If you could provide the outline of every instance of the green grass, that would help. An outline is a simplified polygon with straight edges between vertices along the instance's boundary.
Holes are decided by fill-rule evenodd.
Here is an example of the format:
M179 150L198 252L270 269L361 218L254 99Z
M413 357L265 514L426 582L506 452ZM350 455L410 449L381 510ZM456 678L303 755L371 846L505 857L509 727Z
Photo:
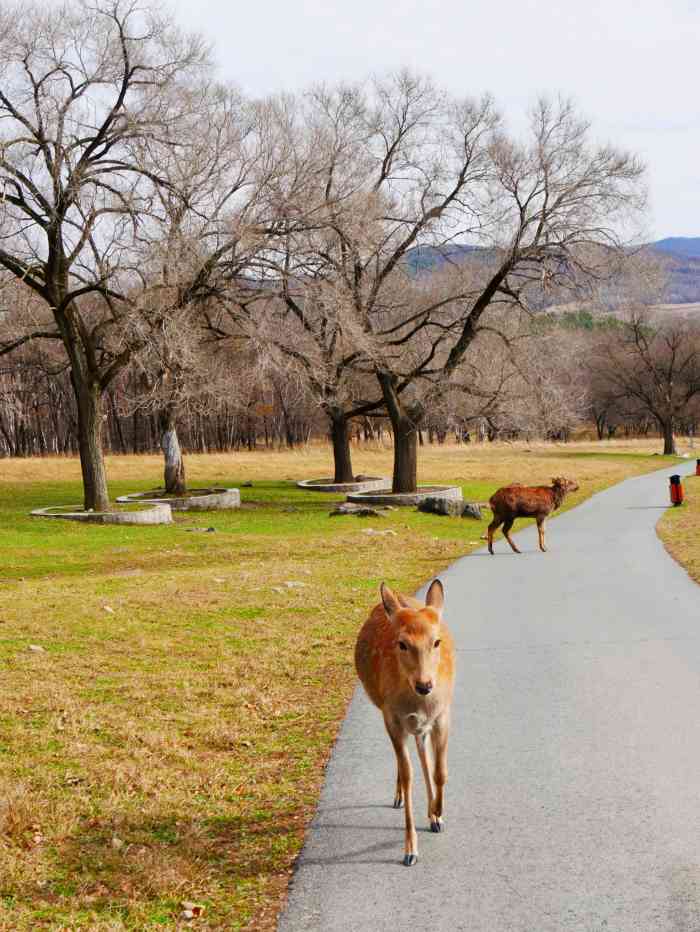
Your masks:
M253 527L256 540L274 537L296 540L321 531L330 538L342 537L347 528L347 518L329 520L328 513L334 502L343 501L345 496L302 491L291 482L256 482L254 488L241 488L242 508L237 512L177 513L175 528L166 525L153 527L85 525L65 520L27 519L27 513L34 508L56 506L79 497L79 487L67 483L68 488L52 485L39 488L10 485L3 489L2 525L0 529L0 580L51 576L60 567L60 576L132 567L135 556L147 563L156 558L159 571L166 572L186 558L190 567L207 564L212 553L222 553L233 538L250 535ZM458 528L412 510L401 510L401 527L432 533L444 539L453 539ZM494 489L493 483L478 482L461 485L466 500L486 500ZM113 482L109 487L112 498L134 489L134 484ZM382 527L396 524L396 515L382 521ZM208 534L193 530L215 527L215 533Z
M24 481L19 464L3 463L0 479L0 929L15 932L39 929L104 930L177 929L181 901L192 900L207 907L196 929L274 929L278 906L319 790L325 762L354 683L351 647L383 578L408 593L457 558L480 546L487 522L443 518L403 508L379 519L329 518L328 511L339 496L298 490L292 479L322 474L325 450L303 461L291 455L199 458L192 464L196 483L232 486L251 478L240 511L175 515L175 525L155 527L102 526L28 517L30 509L80 501L74 463L30 462ZM422 450L422 484L458 482L469 500L484 501L507 480L540 481L573 470L582 487L570 504L621 478L663 465L662 458L618 453L573 459L564 451L493 448ZM159 461L144 457L110 461L111 495L152 488ZM357 455L362 472L387 470L387 453ZM395 535L369 536L366 529L391 530Z

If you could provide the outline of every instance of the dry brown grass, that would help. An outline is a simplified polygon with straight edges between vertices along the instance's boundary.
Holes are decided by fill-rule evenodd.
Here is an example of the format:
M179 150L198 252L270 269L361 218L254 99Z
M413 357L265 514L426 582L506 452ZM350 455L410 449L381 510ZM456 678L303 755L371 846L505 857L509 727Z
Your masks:
M15 932L39 929L70 930L176 929L182 900L202 901L208 908L197 929L272 929L288 876L316 800L326 759L355 680L351 659L354 637L384 578L408 592L458 557L481 545L482 524L400 510L368 525L394 531L396 536L368 537L361 518L327 518L329 496L299 492L283 480L328 475L329 450L318 445L297 453L263 453L187 458L190 481L223 485L252 480L239 513L179 518L171 528L107 528L40 522L25 517L30 504L71 502L79 495L77 462L60 458L0 463L0 639L2 705L0 709L0 929ZM611 483L662 464L646 455L659 445L651 444L505 445L429 448L421 452L421 479L426 482L461 482L471 498L485 499L499 485L514 480L539 483L562 473L581 483L574 502ZM148 486L161 478L158 457L112 457L107 465L115 493ZM387 474L392 461L389 450L358 450L354 456L357 472ZM216 524L217 534L186 534L186 528Z
M516 477L528 482L546 482L554 467L574 469L568 465L569 459L576 463L575 472L583 478L621 475L619 466L599 454L653 455L660 450L660 440L654 439L595 441L560 444L535 442L430 445L421 449L419 457L419 481L451 481L462 474L468 482L492 478L499 483ZM217 454L193 454L186 457L188 481L194 484L224 482L234 476L241 481L267 479L298 479L327 476L331 465L327 444L314 443L294 451L264 451ZM79 461L71 456L2 460L0 482L25 482L80 481ZM150 479L155 486L162 480L162 462L160 456L144 455L107 456L107 472L111 480L142 482ZM391 475L392 455L389 445L362 445L352 451L355 473ZM694 451L682 438L678 441L680 453ZM595 458L588 464L581 458L585 453Z
M691 577L700 584L700 477L692 476L684 479L685 501L683 506L669 508L659 522L657 530L667 549L676 560L686 568Z

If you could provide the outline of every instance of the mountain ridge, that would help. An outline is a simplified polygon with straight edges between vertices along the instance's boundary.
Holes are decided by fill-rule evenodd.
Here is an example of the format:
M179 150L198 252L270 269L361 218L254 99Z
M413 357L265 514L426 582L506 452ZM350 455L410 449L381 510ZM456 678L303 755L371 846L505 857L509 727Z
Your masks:
M686 258L695 258L700 259L700 237L674 237L672 236L654 241L647 245L655 250Z
M700 237L667 237L645 244L645 248L663 256L667 261L668 281L663 302L670 304L691 304L700 302ZM470 244L451 243L444 246L417 246L410 250L406 257L407 265L413 274L428 273L447 264L458 264L479 253L487 255L491 250L487 247Z

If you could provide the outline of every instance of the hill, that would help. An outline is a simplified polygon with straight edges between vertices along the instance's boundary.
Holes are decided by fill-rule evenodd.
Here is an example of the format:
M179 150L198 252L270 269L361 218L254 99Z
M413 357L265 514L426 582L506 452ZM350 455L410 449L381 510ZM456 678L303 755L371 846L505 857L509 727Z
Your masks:
M442 246L417 246L408 251L406 255L406 261L409 268L415 274L439 268L448 263L459 264L475 252L484 251L482 247L465 244L450 244Z
M676 257L682 257L700 259L700 237L668 237L649 244L652 248L658 251L670 254Z
M700 301L700 237L669 237L649 244L650 248L667 257L669 278L665 298L669 304L686 304Z
M700 237L668 237L647 244L647 248L663 255L667 262L668 276L668 283L664 299L667 304L690 304L700 302ZM428 273L449 263L459 264L471 258L488 261L491 251L487 248L466 244L453 243L442 247L436 246L419 246L409 251L405 261L413 274Z

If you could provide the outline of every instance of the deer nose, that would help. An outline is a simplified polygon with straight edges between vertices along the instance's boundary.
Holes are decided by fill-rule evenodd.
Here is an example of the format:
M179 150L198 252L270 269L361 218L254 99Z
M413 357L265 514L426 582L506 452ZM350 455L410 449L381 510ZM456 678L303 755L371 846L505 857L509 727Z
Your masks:
M416 682L415 688L418 693L422 695L428 695L432 691L433 687L432 681L428 681L426 682Z

